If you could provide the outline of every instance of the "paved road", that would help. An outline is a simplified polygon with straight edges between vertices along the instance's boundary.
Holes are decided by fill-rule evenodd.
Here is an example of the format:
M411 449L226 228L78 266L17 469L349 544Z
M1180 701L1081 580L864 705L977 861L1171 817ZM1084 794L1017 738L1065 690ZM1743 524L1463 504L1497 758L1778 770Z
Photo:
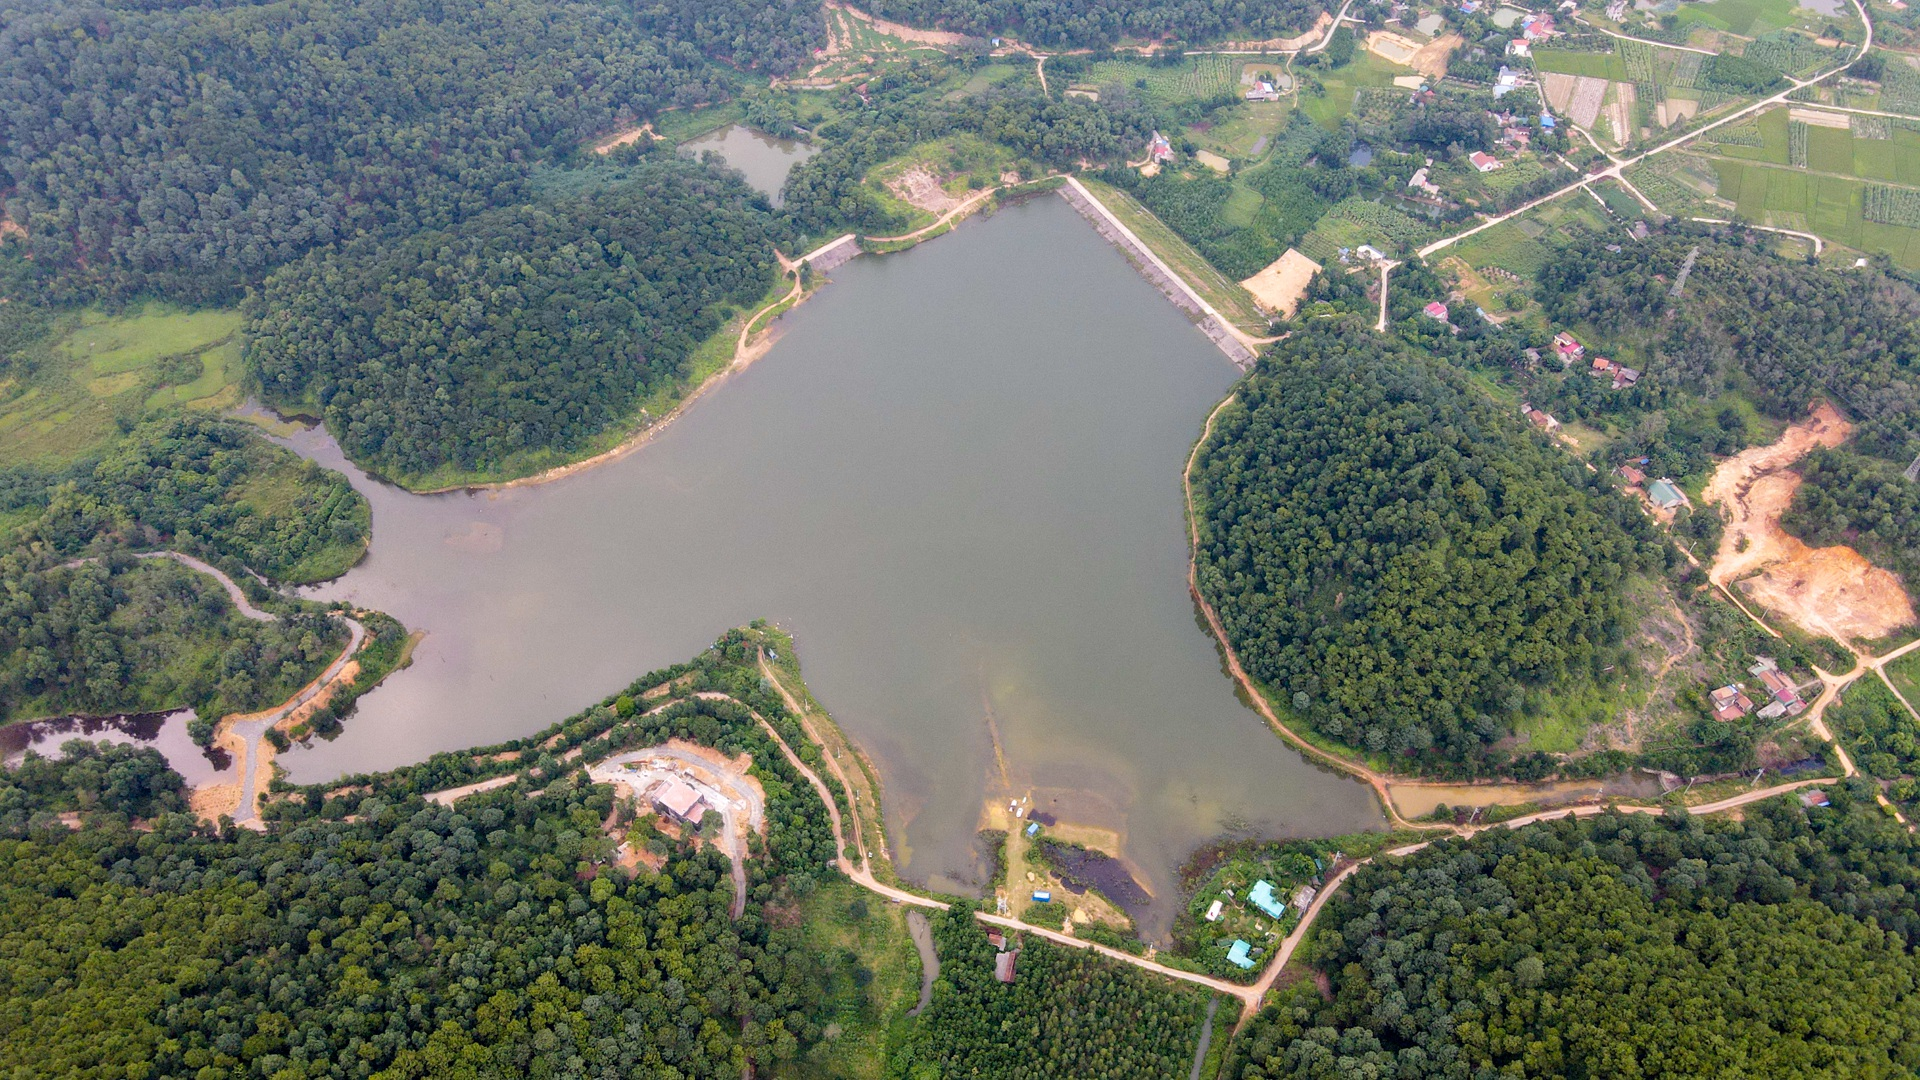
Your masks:
M1789 79L1791 86L1786 90L1763 99L1633 157L1615 161L1609 168L1596 172L1557 190L1455 235L1443 238L1418 250L1417 254L1424 258L1461 240L1525 213L1601 179L1621 177L1624 170L1649 158L1685 144L1708 132L1783 103L1798 104L1789 101L1790 95L1801 88L1812 85L1843 71L1871 49L1874 35L1872 21L1861 0L1853 0L1865 28L1864 42L1857 53L1845 63L1807 80Z

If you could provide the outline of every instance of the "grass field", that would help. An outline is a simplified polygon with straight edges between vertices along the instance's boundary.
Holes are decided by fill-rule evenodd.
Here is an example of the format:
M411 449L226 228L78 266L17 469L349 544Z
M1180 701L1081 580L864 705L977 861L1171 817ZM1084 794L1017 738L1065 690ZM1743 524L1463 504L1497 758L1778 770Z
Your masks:
M1682 25L1702 25L1747 37L1755 37L1768 32L1798 25L1803 15L1812 15L1793 0L1715 0L1710 4L1682 4L1676 16ZM1850 18L1835 18L1836 22L1852 22Z
M1633 81L1620 52L1592 53L1550 49L1537 49L1533 54L1536 67L1541 73L1555 73L1600 78L1616 81Z
M1220 273L1195 249L1129 195L1103 183L1087 178L1082 181L1096 197L1210 304L1241 329L1253 333L1265 333L1268 323L1244 288Z
M1285 127L1294 107L1292 98L1276 102L1243 102L1229 111L1228 118L1202 130L1198 127L1186 129L1185 133L1199 148L1209 150L1236 161L1245 162L1260 160L1268 153L1279 134Z
M1317 123L1330 130L1338 127L1340 121L1352 113L1357 90L1367 86L1390 87L1395 77L1414 74L1411 69L1394 64L1369 52L1362 50L1356 52L1353 61L1344 67L1332 71L1314 73L1322 86L1322 92L1316 95L1302 90L1299 106Z
M1885 670L1891 681L1908 703L1916 708L1920 708L1920 651L1916 651L1887 666Z
M1138 60L1109 60L1092 64L1085 74L1076 78L1073 83L1095 89L1116 84L1141 91L1152 101L1169 104L1206 99L1237 89L1240 60L1232 57L1210 54L1186 58L1180 65L1165 66Z
M240 361L236 336L243 319L232 309L190 311L150 304L139 311L114 316L90 310L58 327L53 336L25 351L27 372L0 378L0 466L26 464L57 467L99 449L118 436L121 426L153 412L179 408L223 409L239 403Z
M803 1060L774 1074L781 1077L832 1077L850 1080L879 1080L885 1073L891 1034L911 1023L904 1014L918 1002L920 964L900 906L882 901L844 879L822 884L805 900L800 916L807 950L826 961L831 971L825 992L834 1010L835 1035L818 1043Z

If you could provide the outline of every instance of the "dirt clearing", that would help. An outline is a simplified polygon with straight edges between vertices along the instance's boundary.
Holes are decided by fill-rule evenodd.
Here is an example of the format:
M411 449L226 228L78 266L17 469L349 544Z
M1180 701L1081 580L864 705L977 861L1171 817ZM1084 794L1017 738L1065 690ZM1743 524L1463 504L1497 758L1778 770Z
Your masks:
M643 137L656 142L661 138L653 131L651 121L616 133L592 147L597 154L606 155L616 148L637 142Z
M1449 33L1420 47L1408 61L1408 65L1437 82L1446 75L1448 56L1465 41L1459 34Z
M1610 84L1606 79L1578 76L1568 109L1574 123L1583 129L1592 130Z
M1296 249L1290 248L1279 259L1241 283L1263 307L1292 318L1313 277L1322 267Z
M886 182L887 189L904 201L915 207L937 215L943 215L963 203L965 199L948 194L937 177L925 166L917 166Z
M1790 107L1788 119L1816 126L1839 129L1850 129L1852 124L1849 115L1799 107Z
M1778 521L1790 505L1801 478L1788 468L1816 447L1834 447L1843 442L1852 429L1831 406L1821 402L1808 421L1789 427L1777 443L1748 450L1721 464L1704 493L1704 501L1724 505L1729 520L1710 575L1715 584L1740 587L1757 602L1811 632L1845 638L1876 639L1915 621L1911 602L1895 576L1871 564L1855 550L1842 546L1814 549L1782 531Z

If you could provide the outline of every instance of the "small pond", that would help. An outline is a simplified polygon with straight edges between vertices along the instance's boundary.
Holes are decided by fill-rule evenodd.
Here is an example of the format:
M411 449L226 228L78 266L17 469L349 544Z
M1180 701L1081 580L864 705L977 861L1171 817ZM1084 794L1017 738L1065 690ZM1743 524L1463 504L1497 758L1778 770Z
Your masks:
M740 171L751 185L769 195L776 207L782 202L781 192L788 174L794 166L814 155L818 150L804 141L776 138L743 125L734 124L679 145L680 152L697 157L708 151L714 152L731 167Z

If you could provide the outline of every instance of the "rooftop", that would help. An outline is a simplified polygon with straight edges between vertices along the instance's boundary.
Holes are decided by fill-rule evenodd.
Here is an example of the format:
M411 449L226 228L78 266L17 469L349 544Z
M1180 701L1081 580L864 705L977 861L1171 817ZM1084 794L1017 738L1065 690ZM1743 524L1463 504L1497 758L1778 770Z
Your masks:
M1278 919L1284 915L1285 905L1279 900L1270 881L1262 879L1255 883L1248 895L1248 901L1271 917Z
M1244 940L1236 939L1230 947L1227 958L1230 962L1243 969L1250 970L1255 967L1255 963L1250 954L1250 944Z

